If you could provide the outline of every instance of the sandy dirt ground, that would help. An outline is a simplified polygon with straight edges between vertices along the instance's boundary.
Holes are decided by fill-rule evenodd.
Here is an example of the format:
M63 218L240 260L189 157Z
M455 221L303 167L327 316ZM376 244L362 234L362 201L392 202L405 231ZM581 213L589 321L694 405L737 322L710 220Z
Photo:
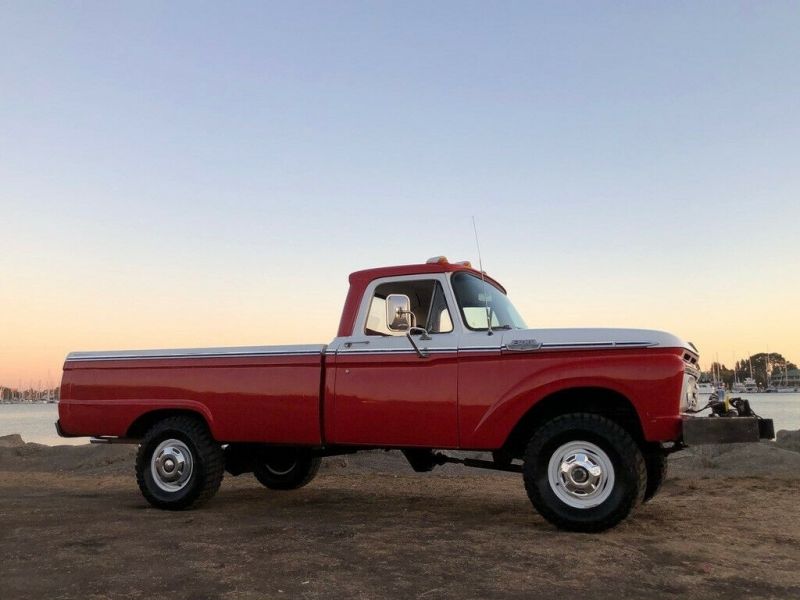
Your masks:
M45 447L6 440L0 447L0 599L170 599L354 598L743 598L800 598L800 454L770 445L674 454L673 473L661 493L614 530L593 535L558 532L531 509L519 475L480 472L453 465L429 474L414 474L396 454L370 453L360 458L332 459L308 487L287 493L264 490L251 475L226 478L217 496L201 510L175 513L151 509L139 494L132 475L133 447Z

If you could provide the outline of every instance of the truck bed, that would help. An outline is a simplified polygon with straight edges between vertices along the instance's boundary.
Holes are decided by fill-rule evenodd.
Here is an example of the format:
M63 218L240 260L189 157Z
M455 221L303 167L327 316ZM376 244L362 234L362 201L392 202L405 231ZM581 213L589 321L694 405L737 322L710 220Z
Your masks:
M96 352L77 352L69 354L64 365L59 416L61 430L65 435L126 437L155 410L193 410L205 416L215 439L221 442L261 442L312 445L321 443L320 402L325 345L293 345L246 347Z

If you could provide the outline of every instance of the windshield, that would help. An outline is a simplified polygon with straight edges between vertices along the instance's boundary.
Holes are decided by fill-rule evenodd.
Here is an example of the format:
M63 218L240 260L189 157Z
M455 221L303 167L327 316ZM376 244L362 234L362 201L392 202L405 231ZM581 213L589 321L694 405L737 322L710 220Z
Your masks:
M492 329L526 329L526 324L506 295L488 281L484 283L481 279L464 272L457 272L451 276L451 281L461 314L467 327L473 330L486 330L490 314Z

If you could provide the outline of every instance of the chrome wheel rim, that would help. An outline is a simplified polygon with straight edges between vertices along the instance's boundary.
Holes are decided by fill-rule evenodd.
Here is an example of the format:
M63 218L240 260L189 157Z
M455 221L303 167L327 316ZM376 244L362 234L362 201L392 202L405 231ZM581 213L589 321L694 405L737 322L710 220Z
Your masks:
M185 442L175 439L169 439L160 443L152 454L151 463L151 474L154 482L163 491L174 493L184 488L188 483L193 471L193 463L192 454Z
M569 506L580 509L588 509L602 504L610 495L614 487L615 477L613 465L605 451L595 444L585 441L576 440L560 446L552 455L548 464L548 482L553 493L563 502Z

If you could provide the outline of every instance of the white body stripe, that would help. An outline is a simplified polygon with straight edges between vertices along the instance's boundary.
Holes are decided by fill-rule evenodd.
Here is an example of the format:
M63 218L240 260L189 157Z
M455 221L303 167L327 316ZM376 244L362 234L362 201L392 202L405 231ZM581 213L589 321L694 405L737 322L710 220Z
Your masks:
M121 351L84 352L71 352L65 360L72 361L122 360L131 359L168 359L191 358L217 358L298 355L323 355L326 345L288 345L286 346L272 346L199 348L179 349L164 349Z

